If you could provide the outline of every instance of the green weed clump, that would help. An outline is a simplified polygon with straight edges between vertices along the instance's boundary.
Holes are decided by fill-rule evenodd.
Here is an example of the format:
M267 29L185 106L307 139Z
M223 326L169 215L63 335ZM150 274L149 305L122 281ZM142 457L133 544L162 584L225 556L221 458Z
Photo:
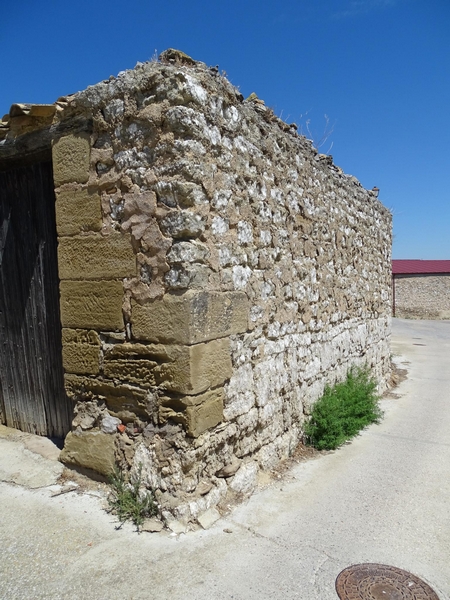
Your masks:
M322 397L314 404L310 419L305 428L306 442L320 450L331 450L335 449L359 433L363 428L372 423L379 422L382 412L377 404L379 399L376 393L376 383L367 368L352 368L348 373L345 381L337 384L332 387L327 386Z
M108 499L108 502L112 512L117 515L121 525L127 520L131 521L136 527L138 531L146 518L158 515L158 507L153 493L149 491L145 492L140 492L142 465L140 465L134 482L127 482L123 472L116 468L114 472L109 479L111 487L111 492Z

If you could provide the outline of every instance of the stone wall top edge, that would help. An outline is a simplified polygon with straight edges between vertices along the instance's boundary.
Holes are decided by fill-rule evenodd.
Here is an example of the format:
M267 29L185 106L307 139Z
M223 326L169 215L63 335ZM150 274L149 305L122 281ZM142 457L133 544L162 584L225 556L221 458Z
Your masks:
M216 69L209 67L204 63L190 59L191 63L185 64L150 61L137 64L134 68L120 72L116 77L112 76L108 79L87 87L86 89L70 95L61 97L53 104L56 108L53 118L54 137L60 137L59 126L81 115L92 117L95 111L115 99L123 98L125 94L135 95L144 92L153 84L153 80L161 75L176 74L182 73L195 79L206 87L205 91L210 94L215 93L226 97L234 106L243 111L256 122L269 123L261 111L261 107L271 112L270 123L293 147L297 146L299 153L314 161L317 168L325 169L345 187L356 188L362 192L373 208L385 215L392 214L371 191L365 189L356 177L345 173L338 167L328 160L320 160L321 156L306 137L297 133L295 125L286 123L274 115L264 102L256 97L256 102L251 99L244 100L238 89L231 84L226 77L219 74ZM6 128L10 123L2 123ZM13 133L11 142L15 139Z

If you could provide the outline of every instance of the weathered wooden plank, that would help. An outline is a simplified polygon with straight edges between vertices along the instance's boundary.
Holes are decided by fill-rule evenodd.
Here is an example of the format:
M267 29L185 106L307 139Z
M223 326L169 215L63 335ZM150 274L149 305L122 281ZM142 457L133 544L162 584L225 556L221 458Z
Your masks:
M70 403L64 392L61 345L61 338L56 250L56 233L53 184L51 162L45 162L0 173L0 229L1 233L0 288L0 394L3 418L8 425L30 432L62 438L70 428Z

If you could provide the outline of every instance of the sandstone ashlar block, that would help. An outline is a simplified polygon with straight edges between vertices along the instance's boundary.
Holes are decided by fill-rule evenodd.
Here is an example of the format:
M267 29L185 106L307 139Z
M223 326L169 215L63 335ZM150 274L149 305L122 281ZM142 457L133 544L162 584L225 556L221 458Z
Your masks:
M191 290L182 295L167 294L161 299L142 305L133 302L131 319L133 336L137 339L155 342L191 345L247 331L249 309L247 295L242 292L211 292Z
M155 372L157 383L167 390L187 394L198 394L208 389L221 385L231 377L232 369L229 338L224 338L190 346L166 346L168 361L157 367Z
M223 388L219 388L194 396L185 396L177 398L163 397L160 401L159 415L162 422L170 419L181 424L185 427L187 435L191 437L197 437L207 430L212 428L219 424L223 419Z
M60 281L60 302L62 327L77 329L92 329L98 331L116 331L124 329L122 310L123 294L123 286L121 281Z
M55 187L59 186L66 183L86 183L89 178L90 148L90 136L86 133L81 133L62 137L53 143L52 151L53 165L53 175Z
M134 359L130 358L128 359L108 360L104 361L103 370L104 376L110 378L128 382L145 388L149 387L156 386L155 369L159 364L154 361L146 359Z
M97 235L85 236L64 237L59 239L58 252L59 275L62 280L73 279L77 280L84 279L115 279L136 276L136 257L133 251L129 236L114 233L106 236Z
M60 188L56 193L56 202L55 206L57 231L59 236L66 236L75 235L85 231L100 231L102 227L101 200L99 193L92 193L86 188L72 186L70 187Z
M100 352L100 341L98 333L92 330L89 331L77 329L70 329L64 328L62 331L62 343L63 365L65 372L83 374L98 374L99 370Z
M152 344L117 344L105 353L103 361L103 374L110 379L116 379L146 388L160 386L160 388L168 391L194 395L223 384L232 374L229 337L189 346Z
M170 360L165 346L152 344L147 345L143 344L121 343L123 344L116 344L105 352L103 363L103 372L106 377L138 385L143 388L156 387L155 369L162 363Z
M223 419L223 393L219 394L212 392L210 392L207 398L204 399L201 404L190 406L187 407L186 412L186 430L188 435L192 437L198 437L201 433L218 425Z
M98 431L91 431L89 432L70 432L65 439L64 447L60 454L60 461L66 464L93 470L103 475L107 476L113 473L115 464L115 434L108 434Z
M56 106L53 104L35 104L30 106L30 110L29 114L33 117L44 118L53 117L56 111Z

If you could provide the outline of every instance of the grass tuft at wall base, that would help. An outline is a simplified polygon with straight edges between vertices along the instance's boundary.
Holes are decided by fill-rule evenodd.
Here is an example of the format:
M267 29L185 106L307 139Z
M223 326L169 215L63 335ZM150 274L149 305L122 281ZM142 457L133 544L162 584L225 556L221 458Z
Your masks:
M367 368L352 368L348 373L345 381L337 384L332 387L327 386L322 397L314 405L310 419L305 428L305 434L307 443L320 450L334 450L356 435L365 427L380 420L382 413L378 405L378 397L376 393L376 383L371 376Z

